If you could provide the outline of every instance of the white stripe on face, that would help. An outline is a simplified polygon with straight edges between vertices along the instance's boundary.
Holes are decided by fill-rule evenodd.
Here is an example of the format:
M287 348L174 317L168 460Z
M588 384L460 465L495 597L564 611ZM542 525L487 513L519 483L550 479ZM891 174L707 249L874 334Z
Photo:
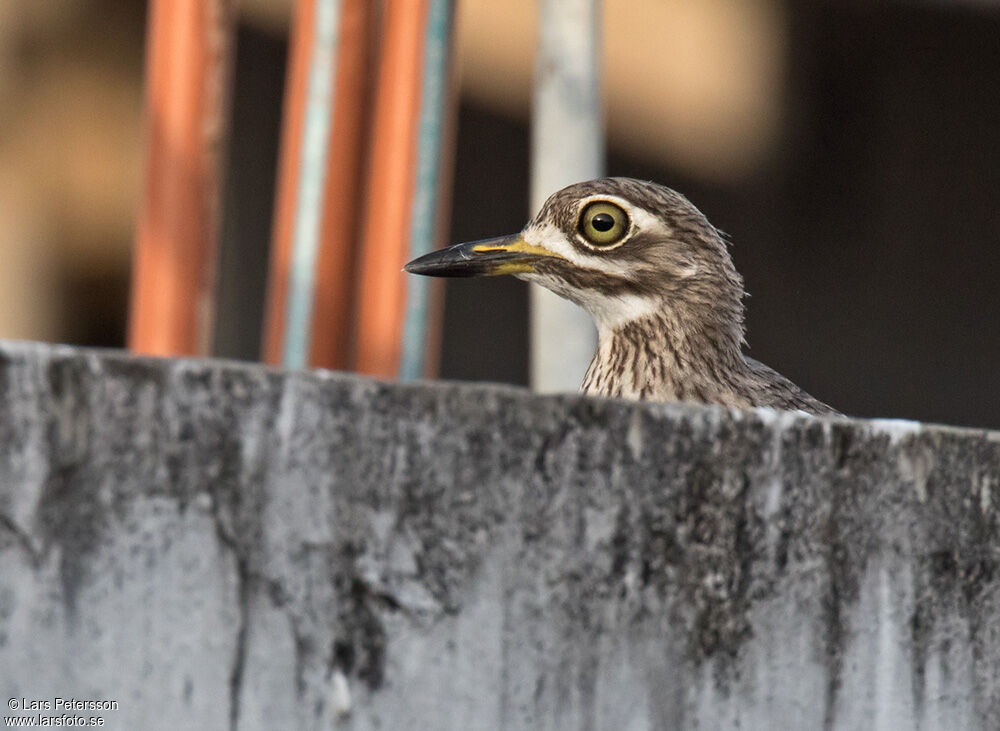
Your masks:
M621 243L603 249L591 246L576 233L577 242L571 241L565 232L550 221L530 223L522 232L522 237L526 243L544 248L578 268L591 270L630 279L635 267L614 260L612 252L637 232L655 232L658 236L669 238L672 232L659 218L617 196L599 194L578 200L575 211L577 217L585 206L594 201L609 201L622 207L631 219L631 229ZM534 282L579 305L589 313L602 333L613 331L626 323L646 317L658 311L663 305L659 298L632 294L609 295L590 289L574 289L555 275L523 274L518 278Z
M636 233L653 233L665 239L671 237L672 232L658 217L618 196L598 194L584 198L576 202L574 216L578 217L583 208L594 201L608 201L621 207L629 217L631 223L630 232L619 242L609 247L597 247L590 244L579 234L574 233L575 242L568 239L567 234L550 221L530 223L521 233L526 242L543 247L582 268L592 269L625 277L629 276L629 267L614 261L611 253L622 245Z
M583 269L589 269L625 277L629 277L629 268L599 255L585 253L567 239L565 233L554 224L546 222L539 224L530 224L522 233L522 237L527 243L545 248L557 256L567 260L576 266Z

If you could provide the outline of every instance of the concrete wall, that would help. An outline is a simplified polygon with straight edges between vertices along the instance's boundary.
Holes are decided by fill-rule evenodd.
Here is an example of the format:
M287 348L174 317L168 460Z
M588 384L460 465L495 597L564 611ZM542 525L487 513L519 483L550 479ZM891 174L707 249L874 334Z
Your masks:
M149 360L61 347L8 343L0 353L0 703L52 702L56 697L118 702L117 710L77 711L120 729L923 729L1000 729L1000 584L997 504L1000 500L1000 435L898 422L877 422L533 395L504 387L444 385L393 386L334 373L289 373L223 362Z

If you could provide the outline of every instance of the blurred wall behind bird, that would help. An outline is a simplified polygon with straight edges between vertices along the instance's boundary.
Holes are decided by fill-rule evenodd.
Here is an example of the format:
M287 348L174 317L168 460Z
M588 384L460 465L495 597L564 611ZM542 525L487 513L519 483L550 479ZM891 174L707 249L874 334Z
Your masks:
M120 346L124 332L126 279L134 214L140 188L144 3L108 0L8 0L0 4L0 263L0 337L66 341Z
M606 0L604 94L608 125L609 173L652 178L682 191L733 239L733 255L747 282L751 352L846 412L1000 427L1000 380L993 375L1000 356L1000 303L994 285L1000 262L1000 175L994 162L1000 158L1000 5L972 0L868 3L857 0ZM146 8L139 0L7 0L0 13L0 336L104 345L122 345L132 229L141 180L143 46ZM454 241L515 231L527 216L528 118L535 32L532 0L460 0L456 40L461 92L451 230ZM289 12L288 0L242 0L224 217L216 352L222 356L257 357ZM448 282L442 364L443 377L526 382L526 290L517 281Z

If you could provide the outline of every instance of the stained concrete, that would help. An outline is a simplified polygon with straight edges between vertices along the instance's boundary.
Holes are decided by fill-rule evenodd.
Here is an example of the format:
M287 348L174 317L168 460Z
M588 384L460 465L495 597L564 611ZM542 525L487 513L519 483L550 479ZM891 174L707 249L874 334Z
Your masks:
M817 418L770 411L619 402L571 396L538 397L517 389L453 384L392 385L329 372L288 372L218 361L168 361L34 344L6 343L0 347L0 698L116 700L119 709L96 712L110 729L269 729L1000 729L1000 543L1000 434L899 422Z

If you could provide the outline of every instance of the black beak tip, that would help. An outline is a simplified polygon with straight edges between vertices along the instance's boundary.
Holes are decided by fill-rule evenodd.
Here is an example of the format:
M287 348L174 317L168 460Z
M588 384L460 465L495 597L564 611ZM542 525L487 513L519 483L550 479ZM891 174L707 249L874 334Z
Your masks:
M430 268L423 260L427 257L419 257L416 259L412 260L404 265L403 271L410 274L418 274L418 275L427 273Z
M404 271L410 274L439 277L469 277L490 276L496 273L498 264L525 257L522 253L507 251L506 246L513 237L501 237L494 239L458 244L425 254L405 264Z
M471 276L473 267L469 267L469 255L467 251L467 245L458 245L430 252L408 262L404 267L404 271L411 274L442 277Z

